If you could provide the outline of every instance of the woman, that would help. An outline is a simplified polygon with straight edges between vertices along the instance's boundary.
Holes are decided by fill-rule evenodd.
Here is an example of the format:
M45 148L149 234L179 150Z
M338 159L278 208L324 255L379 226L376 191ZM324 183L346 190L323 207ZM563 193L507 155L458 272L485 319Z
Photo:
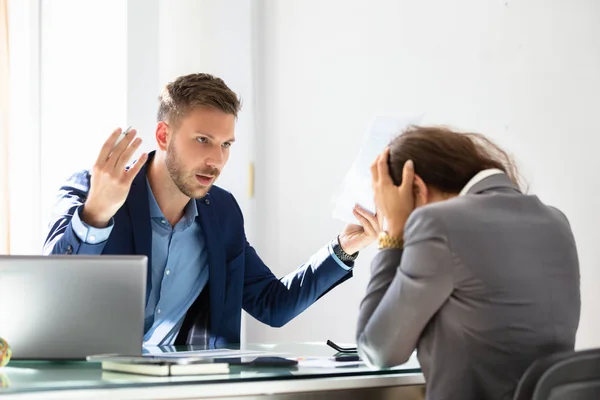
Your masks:
M380 367L390 367L406 362L415 349L427 383L427 399L511 399L520 377L534 360L549 353L573 349L580 313L579 268L576 247L568 221L561 212L542 203L536 196L523 194L520 190L515 169L506 153L481 135L459 133L436 127L412 127L396 138L371 167L376 206L387 222L387 230L380 235L379 244L380 251L372 262L372 275L360 311L357 333L357 343L360 354L367 363Z

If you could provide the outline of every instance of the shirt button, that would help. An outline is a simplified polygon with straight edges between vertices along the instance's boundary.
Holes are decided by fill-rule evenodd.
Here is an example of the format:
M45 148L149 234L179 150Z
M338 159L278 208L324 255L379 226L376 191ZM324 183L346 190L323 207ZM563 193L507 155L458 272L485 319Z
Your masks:
M170 274L170 270L166 270L165 274L166 272L166 275L169 275Z
M159 309L161 308L157 309L157 313L160 314L161 313L161 309Z
M96 237L93 235L92 235L89 237L90 241L95 241Z
M161 219L161 223L164 224L166 224L167 221L165 219Z

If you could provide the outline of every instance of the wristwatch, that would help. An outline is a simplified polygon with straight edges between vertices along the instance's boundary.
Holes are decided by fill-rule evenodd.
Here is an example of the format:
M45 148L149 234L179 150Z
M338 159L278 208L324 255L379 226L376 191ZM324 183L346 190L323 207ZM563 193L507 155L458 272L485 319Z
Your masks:
M403 238L399 237L395 237L389 236L387 232L383 231L379 233L378 242L378 249L384 249L393 248L402 249L404 244Z
M339 242L339 235L338 237L332 241L332 245L334 253L343 263L352 262L358 257L359 252L357 250L357 252L353 254L349 254L344 251L341 246Z

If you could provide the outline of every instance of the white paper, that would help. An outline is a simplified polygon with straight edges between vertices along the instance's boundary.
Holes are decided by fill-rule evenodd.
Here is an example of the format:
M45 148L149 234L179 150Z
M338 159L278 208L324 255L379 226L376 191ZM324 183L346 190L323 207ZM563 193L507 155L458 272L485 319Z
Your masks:
M423 115L401 117L379 116L373 121L366 132L359 152L337 193L333 197L334 206L333 217L348 223L359 224L352 211L355 205L359 205L374 214L375 210L374 195L371 185L371 165L379 154L388 146L392 139L404 131L408 126L419 124Z
M230 357L253 356L263 356L267 354L272 354L263 351L249 350L216 349L191 351L181 351L165 352L157 347L145 347L144 355L148 355L166 357L183 358L183 357L206 358L213 358L217 357L222 358Z

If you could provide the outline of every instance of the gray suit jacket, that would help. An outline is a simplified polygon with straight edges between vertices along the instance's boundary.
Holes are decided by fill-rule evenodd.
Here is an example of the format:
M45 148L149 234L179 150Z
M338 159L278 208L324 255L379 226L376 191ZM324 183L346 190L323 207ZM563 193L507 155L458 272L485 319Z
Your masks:
M380 251L372 262L372 276L360 309L357 333L357 343L360 355L369 363L381 367L395 366L406 362L415 348L427 383L427 399L466 400L511 399L519 379L530 364L537 358L552 352L573 349L580 315L580 282L578 258L574 240L567 218L557 209L542 204L536 196L524 195L514 186L505 174L489 176L473 186L466 195L421 207L412 213L406 225L404 250L390 249Z

